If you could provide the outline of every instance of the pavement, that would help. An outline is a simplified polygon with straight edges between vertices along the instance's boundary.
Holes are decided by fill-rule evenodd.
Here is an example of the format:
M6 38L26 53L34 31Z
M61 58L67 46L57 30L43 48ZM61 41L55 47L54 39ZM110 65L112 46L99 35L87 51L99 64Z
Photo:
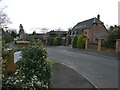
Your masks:
M52 77L53 81L53 85L52 88L92 88L93 89L94 87L94 90L97 90L89 81L80 74L72 69L62 64L58 63L56 64L54 64L53 67L53 79Z
M60 46L63 48L67 48L68 51L78 52L79 53L83 53L87 54L94 55L102 57L104 57L112 59L118 59L118 58L120 55L120 54L118 54L114 51L99 51L92 49L86 49L88 50L84 49L72 48L68 46L66 47Z

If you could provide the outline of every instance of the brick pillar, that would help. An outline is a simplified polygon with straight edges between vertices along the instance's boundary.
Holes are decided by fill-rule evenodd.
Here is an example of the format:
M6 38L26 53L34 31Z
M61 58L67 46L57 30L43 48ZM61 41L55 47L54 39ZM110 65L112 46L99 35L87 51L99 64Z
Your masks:
M69 46L69 39L70 38L66 37L66 46Z
M100 38L98 41L98 51L101 51L102 47L102 40Z
M116 51L117 53L120 52L120 39L116 39Z
M85 49L88 49L89 41L88 37L85 42Z

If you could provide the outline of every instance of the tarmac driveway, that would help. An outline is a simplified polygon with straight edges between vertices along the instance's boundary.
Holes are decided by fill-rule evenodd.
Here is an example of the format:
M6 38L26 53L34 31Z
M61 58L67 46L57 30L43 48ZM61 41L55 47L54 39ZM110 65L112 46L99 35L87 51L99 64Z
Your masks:
M48 57L59 62L64 64L73 69L79 73L83 75L94 85L96 86L94 87L101 88L118 88L118 60L113 58L102 57L102 56L83 53L83 51L81 52L69 51L68 48L64 47L47 47L48 53Z

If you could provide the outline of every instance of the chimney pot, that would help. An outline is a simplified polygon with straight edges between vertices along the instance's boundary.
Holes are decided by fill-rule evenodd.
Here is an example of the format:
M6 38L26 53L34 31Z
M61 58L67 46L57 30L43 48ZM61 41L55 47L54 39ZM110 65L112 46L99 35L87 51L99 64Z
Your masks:
M100 15L98 13L97 17L99 21L100 19Z

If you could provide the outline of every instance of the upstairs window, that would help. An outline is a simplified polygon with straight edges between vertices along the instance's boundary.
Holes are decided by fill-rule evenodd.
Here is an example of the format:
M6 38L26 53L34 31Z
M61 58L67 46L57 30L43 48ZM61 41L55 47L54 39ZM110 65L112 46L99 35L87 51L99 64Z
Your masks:
M86 35L87 33L85 30L84 34Z

